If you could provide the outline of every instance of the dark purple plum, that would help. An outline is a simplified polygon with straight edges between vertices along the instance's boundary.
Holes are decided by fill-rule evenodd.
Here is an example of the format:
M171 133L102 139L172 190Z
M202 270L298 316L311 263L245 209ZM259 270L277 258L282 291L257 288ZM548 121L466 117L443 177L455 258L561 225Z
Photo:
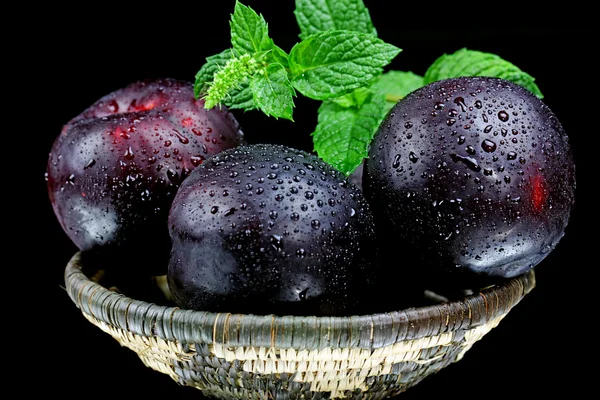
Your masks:
M182 180L208 157L216 153L239 145L244 142L244 136L235 117L226 109L205 110L203 100L194 99L193 83L172 79L158 79L137 82L104 96L66 124L52 146L47 165L47 184L50 200L59 222L66 233L79 249L117 260L124 260L133 255L133 262L142 268L166 274L170 247L167 225L167 217L171 202Z
M301 315L344 315L356 312L373 286L373 278L378 267L377 244L371 212L359 189L341 173L312 154L285 146L272 144L251 144L220 152L194 170L182 184L173 202L169 216L169 229L173 244L167 279L173 299L181 308L218 312Z
M501 279L520 275L540 263L555 247L564 234L574 205L575 167L568 136L556 116L545 103L525 89L509 81L490 77L461 77L434 82L415 91L398 102L383 121L372 143L364 166L363 191L373 210L377 231L390 255L405 262L402 272L410 276L414 270L428 282L439 276L441 282L452 282L447 278L487 277Z

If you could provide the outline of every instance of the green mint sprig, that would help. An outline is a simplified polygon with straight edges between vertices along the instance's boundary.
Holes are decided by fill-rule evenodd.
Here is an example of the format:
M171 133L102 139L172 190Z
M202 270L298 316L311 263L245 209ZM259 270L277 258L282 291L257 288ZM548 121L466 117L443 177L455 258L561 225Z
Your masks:
M269 116L293 120L294 100L298 93L321 102L318 112L317 125L311 134L314 150L322 159L349 176L367 157L370 144L379 126L395 103L411 92L434 81L459 76L493 76L510 80L526 88L542 99L542 94L531 76L497 55L463 48L452 54L445 54L435 60L422 76L409 71L383 70L402 50L378 38L369 13L362 0L296 0L295 16L300 30L299 41L288 53L274 44L268 33L268 25L262 16L237 0L230 22L232 47L208 58L196 75L194 90L196 97L205 99L205 107L210 108L222 104L232 109L259 110Z

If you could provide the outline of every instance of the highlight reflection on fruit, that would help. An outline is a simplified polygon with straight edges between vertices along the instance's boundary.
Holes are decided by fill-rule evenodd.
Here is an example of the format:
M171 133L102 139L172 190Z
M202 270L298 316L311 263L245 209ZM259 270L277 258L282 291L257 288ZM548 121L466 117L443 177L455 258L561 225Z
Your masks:
M563 235L574 203L575 168L567 135L554 113L538 98L520 86L502 79L485 77L460 77L435 82L416 90L398 102L385 119L377 132L364 165L363 188L372 207L379 236L386 241L381 247L401 253L406 263L406 272L413 267L432 279L437 276L428 272L463 274L499 277L512 277L523 273L538 264L557 244Z
M158 271L165 268L170 246L166 221L171 202L182 180L208 157L222 150L234 147L242 143L244 138L236 120L226 109L205 110L203 101L194 99L192 83L171 79L136 82L103 97L66 124L52 146L47 165L47 184L51 202L59 222L69 237L79 249L97 251L103 255L112 254L112 261L135 255L133 264Z

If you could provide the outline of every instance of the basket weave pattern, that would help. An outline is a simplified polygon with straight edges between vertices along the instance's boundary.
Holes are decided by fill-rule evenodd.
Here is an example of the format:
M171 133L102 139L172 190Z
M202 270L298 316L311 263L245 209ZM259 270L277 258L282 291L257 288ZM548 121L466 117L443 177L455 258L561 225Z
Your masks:
M179 384L198 388L206 395L223 399L383 399L400 393L422 381L426 377L461 359L471 346L497 325L507 314L536 284L533 271L509 281L501 286L490 288L459 301L453 301L430 306L365 316L333 317L261 316L192 311L140 301L107 289L83 274L80 258L77 252L64 270L68 294L87 320L136 353L146 366L169 376Z

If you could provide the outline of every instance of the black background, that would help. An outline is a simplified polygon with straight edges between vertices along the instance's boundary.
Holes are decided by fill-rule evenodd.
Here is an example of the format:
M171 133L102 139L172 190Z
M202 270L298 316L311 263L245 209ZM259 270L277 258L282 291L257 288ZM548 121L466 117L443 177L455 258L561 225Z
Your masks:
M187 8L163 6L127 11L114 8L83 10L36 10L45 25L37 27L28 51L22 50L18 56L30 87L18 88L22 115L18 159L34 169L24 174L18 166L5 172L34 192L28 196L21 192L11 197L27 211L11 210L12 226L23 231L27 247L10 269L17 271L19 285L6 308L15 311L22 323L3 322L18 329L5 331L12 337L4 346L14 347L17 355L9 357L14 377L7 382L27 394L57 395L65 399L85 397L198 399L203 398L198 390L179 386L168 377L145 367L135 355L85 320L64 291L63 269L76 249L63 232L55 219L46 192L44 175L48 152L62 125L101 96L137 80L156 77L169 77L192 80L206 57L229 47L229 17L235 1L223 0L211 5L212 11L203 11L200 4ZM464 47L497 54L534 76L549 105L569 133L577 167L577 201L566 234L554 251L537 268L537 287L493 330L472 348L461 361L450 366L398 397L406 400L438 397L497 398L555 394L579 398L589 383L586 373L593 370L596 357L593 301L595 265L587 259L592 253L587 241L597 237L590 184L596 163L584 153L597 148L599 125L596 121L600 102L592 82L596 30L580 24L573 28L553 23L535 27L522 24L517 29L475 18L459 18L445 9L441 19L422 19L421 29L405 29L405 21L415 16L390 11L385 2L366 1L380 38L403 49L388 68L422 74L437 57ZM318 102L298 97L293 122L272 119L256 112L236 113L248 140L278 142L302 148L310 148L309 133L315 125ZM279 46L288 51L298 40L292 0L273 2L249 0L245 2L266 18L271 36ZM44 18L45 11L57 12L60 17Z

